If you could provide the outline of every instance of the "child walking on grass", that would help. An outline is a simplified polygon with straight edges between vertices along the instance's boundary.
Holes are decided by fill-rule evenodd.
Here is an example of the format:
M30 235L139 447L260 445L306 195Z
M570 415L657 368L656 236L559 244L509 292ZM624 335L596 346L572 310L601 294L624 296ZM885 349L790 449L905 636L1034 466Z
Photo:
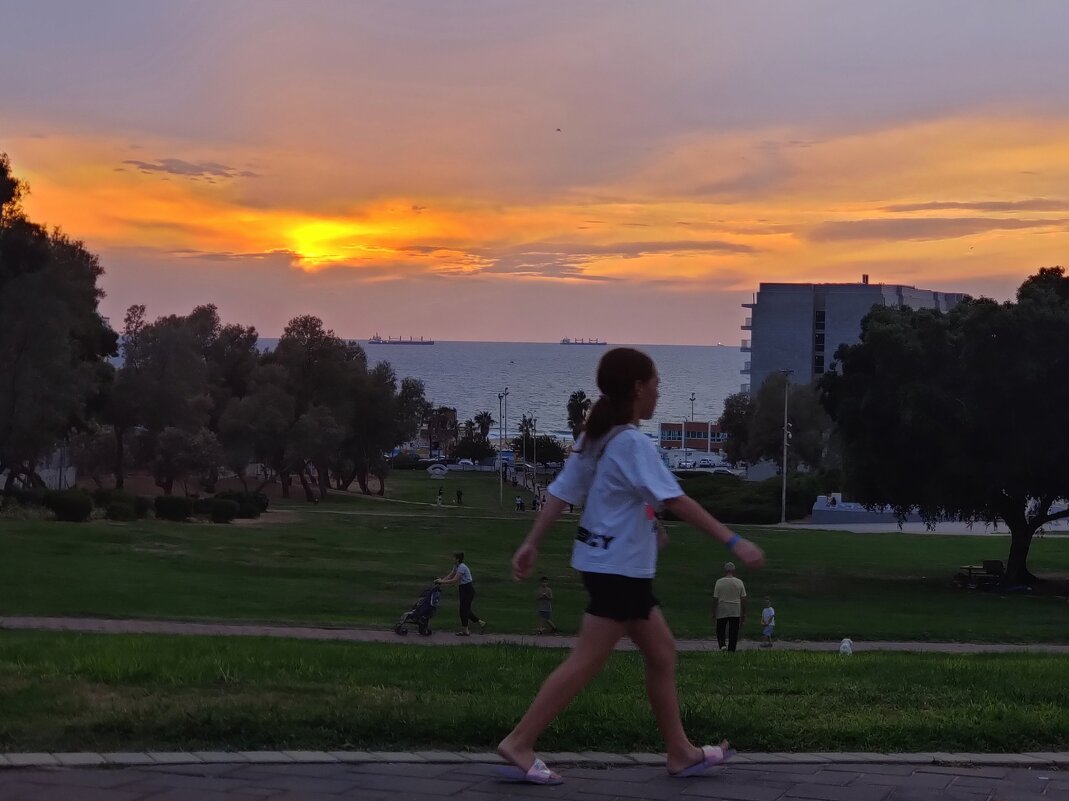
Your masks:
M762 611L762 617L763 635L766 639L766 643L762 643L762 647L771 648L773 645L776 621L776 613L772 603L772 599L767 598L765 607Z
M537 605L538 617L537 634L544 634L544 624L549 626L551 633L556 633L558 630L552 619L552 603L553 595L552 590L549 585L549 578L543 575L540 580L537 596Z
M524 580L535 566L541 541L569 505L583 506L573 550L572 566L580 571L589 599L575 647L565 661L547 678L524 716L498 746L498 752L510 765L500 771L507 778L537 784L559 784L563 780L535 755L536 741L549 724L602 669L621 637L628 636L642 652L646 669L646 691L667 748L667 770L673 777L697 776L734 755L727 741L700 747L689 741L681 722L675 679L676 655L674 641L653 590L658 548L667 543L663 531L650 524L647 507L665 508L722 544L737 558L754 569L763 565L764 555L756 545L733 533L682 492L677 480L662 463L652 442L636 428L641 420L651 419L657 403L659 379L652 359L635 349L619 348L605 353L597 370L597 383L602 395L591 411L585 430L563 470L550 487L545 504L528 535L512 559L514 579Z

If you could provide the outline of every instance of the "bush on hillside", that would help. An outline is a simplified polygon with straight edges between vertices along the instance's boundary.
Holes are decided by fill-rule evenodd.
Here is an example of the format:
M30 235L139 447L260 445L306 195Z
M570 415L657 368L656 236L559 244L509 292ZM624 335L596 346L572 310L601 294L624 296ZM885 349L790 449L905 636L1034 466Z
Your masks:
M193 499L180 496L157 496L154 502L155 514L158 519L168 520L181 522L189 519L193 513Z
M239 508L239 504L235 501L227 499L221 499L215 498L212 503L211 516L212 521L216 523L229 523L238 516Z
M45 497L48 491L46 489L38 487L30 488L13 488L9 496L12 501L17 504L24 507L45 507Z
M44 506L53 512L58 520L66 522L84 522L89 520L93 510L92 498L84 491L77 489L71 489L46 492L44 498Z
M133 521L138 519L137 511L134 505L130 503L119 501L113 501L106 507L106 518L109 520L125 522Z
M232 500L239 504L239 507L246 504L256 507L259 513L266 512L269 506L269 499L263 492L251 493L253 492L231 491L216 493L215 498L222 500ZM259 514L247 516L258 518ZM239 517L246 517L246 514L239 514Z

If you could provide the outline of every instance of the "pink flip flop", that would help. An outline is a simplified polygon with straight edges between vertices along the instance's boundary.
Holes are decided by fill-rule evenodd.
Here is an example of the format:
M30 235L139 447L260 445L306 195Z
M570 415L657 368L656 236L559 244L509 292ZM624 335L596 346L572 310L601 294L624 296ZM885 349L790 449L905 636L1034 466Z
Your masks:
M562 777L550 770L540 758L536 758L530 769L526 771L516 765L496 766L495 771L499 778L511 781L540 785L558 785L563 783Z
M701 775L710 769L726 762L736 755L735 749L706 745L702 749L704 755L702 760L680 771L669 775L676 778L686 778Z

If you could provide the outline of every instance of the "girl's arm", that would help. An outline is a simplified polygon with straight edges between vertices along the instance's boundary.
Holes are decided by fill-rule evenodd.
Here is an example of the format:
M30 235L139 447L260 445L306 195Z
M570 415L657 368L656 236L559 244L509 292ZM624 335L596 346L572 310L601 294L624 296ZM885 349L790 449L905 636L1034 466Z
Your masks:
M743 561L748 567L755 568L762 566L764 562L764 553L758 546L734 533L688 496L682 495L664 502L665 507L675 515L729 548L733 554Z
M441 578L437 580L439 584L446 585L456 583L459 579L456 568L455 568L445 577Z
M518 581L524 579L534 567L537 557L539 545L548 531L559 518L568 504L550 493L545 504L541 509L527 537L515 553L512 562L514 579Z

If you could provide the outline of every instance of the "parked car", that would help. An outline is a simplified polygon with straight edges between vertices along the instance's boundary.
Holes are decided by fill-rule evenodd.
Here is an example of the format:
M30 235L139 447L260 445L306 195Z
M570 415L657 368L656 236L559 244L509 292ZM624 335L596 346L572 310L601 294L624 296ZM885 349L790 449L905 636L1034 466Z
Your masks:
M681 460L678 464L677 469L683 469L683 470L695 468L697 466L695 462L691 460Z
M714 467L714 463L712 459L707 458L703 458L698 461L697 467L702 468L710 468Z

